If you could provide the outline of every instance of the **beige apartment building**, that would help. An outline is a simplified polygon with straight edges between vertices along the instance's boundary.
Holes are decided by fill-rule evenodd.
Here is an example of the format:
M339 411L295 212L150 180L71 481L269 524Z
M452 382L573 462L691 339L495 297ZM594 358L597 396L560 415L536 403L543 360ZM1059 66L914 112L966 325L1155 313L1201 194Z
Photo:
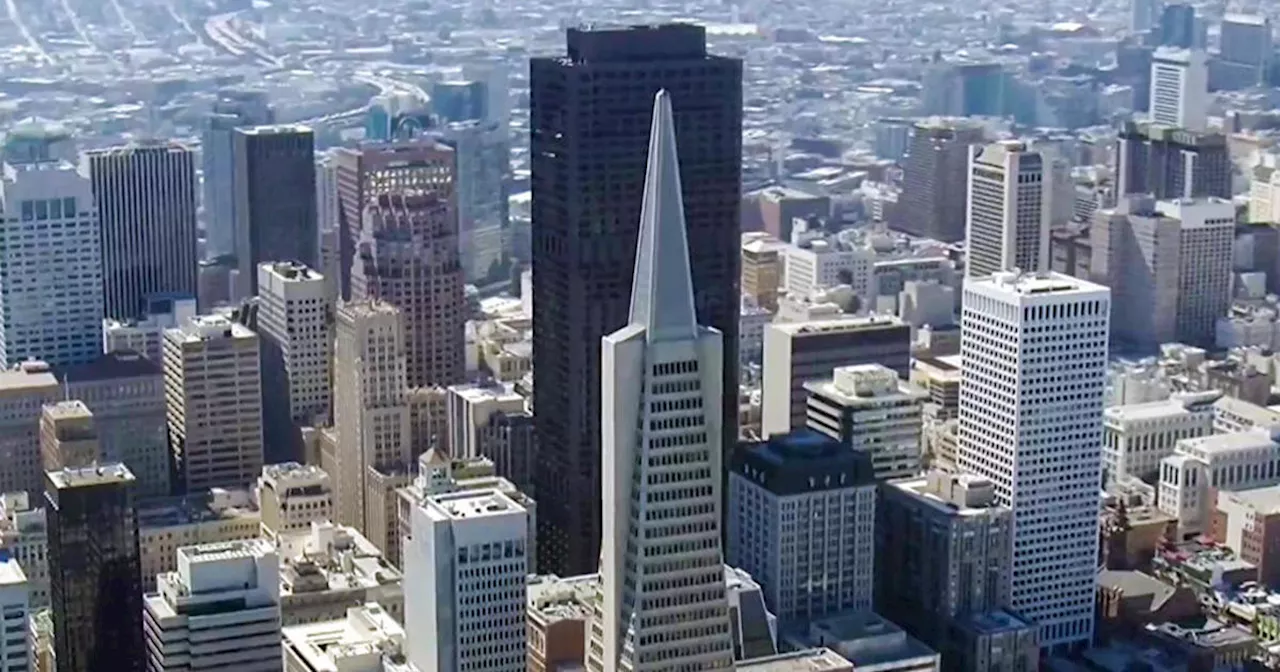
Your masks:
M24 362L16 370L0 371L0 492L24 491L38 493L43 491L39 433L43 406L59 399L59 384L46 363L40 362Z

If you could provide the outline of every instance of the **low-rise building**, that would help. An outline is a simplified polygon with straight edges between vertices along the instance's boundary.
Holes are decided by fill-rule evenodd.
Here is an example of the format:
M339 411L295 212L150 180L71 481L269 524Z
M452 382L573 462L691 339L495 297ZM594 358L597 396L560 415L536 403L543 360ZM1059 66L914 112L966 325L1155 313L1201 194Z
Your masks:
M568 666L581 665L585 658L585 645L588 625L599 584L598 573L564 578L553 575L530 576L527 586L526 620L528 635L528 672L552 672Z
M1158 506L1164 513L1177 518L1179 535L1185 539L1208 531L1211 524L1210 515L1216 505L1209 493L1223 489L1244 489L1280 483L1280 444L1270 431L1261 428L1229 434L1219 434L1178 441L1174 454L1161 461L1158 491Z
M259 536L261 529L261 515L248 491L215 489L208 492L184 496L154 499L140 502L137 511L139 547L142 588L143 592L154 592L157 575L177 570L177 550L182 547L253 539Z
M1104 413L1104 432L1103 455L1104 483L1108 484L1132 477L1154 481L1159 469L1160 461L1174 453L1176 443L1183 439L1200 437L1213 432L1214 416L1214 403L1220 395L1214 392L1175 394L1168 400L1108 407Z
M807 425L809 429L833 438L849 449L870 455L876 480L914 477L920 472L922 457L921 441L923 406L929 393L900 379L895 371L879 364L836 367L831 379L804 383L809 395L807 403Z
M0 494L0 548L16 560L23 569L29 593L29 605L32 610L45 609L50 605L50 581L48 561L48 533L45 509L31 507L28 493L24 492Z
M308 531L313 522L332 521L334 516L333 489L329 476L321 467L290 462L265 466L257 486L257 497L261 511L261 528L264 536L274 539L278 534Z
M307 532L280 534L279 541L282 622L285 626L330 621L344 617L348 609L374 601L399 622L403 622L404 600L401 572L389 563L375 545L353 528L329 523L314 523Z
M1280 586L1280 484L1258 488L1233 490L1223 489L1217 491L1216 510L1210 532L1214 539L1237 551L1241 559L1257 566L1259 581L1266 586Z
M388 663L403 660L406 635L401 625L375 602L349 608L343 618L332 620L284 627L282 631L284 666L284 672L385 672Z

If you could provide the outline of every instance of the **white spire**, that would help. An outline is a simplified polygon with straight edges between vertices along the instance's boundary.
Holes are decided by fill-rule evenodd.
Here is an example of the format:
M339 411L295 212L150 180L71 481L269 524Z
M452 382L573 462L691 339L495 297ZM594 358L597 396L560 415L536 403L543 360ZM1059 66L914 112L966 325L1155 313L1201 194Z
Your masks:
M635 269L629 324L645 326L648 341L695 338L698 331L692 284L678 159L670 95L661 89L655 96Z

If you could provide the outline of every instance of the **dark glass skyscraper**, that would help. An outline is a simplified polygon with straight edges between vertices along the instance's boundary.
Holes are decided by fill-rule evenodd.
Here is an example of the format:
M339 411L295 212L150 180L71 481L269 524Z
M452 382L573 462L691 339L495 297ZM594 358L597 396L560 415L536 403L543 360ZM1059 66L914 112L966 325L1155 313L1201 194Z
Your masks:
M535 475L536 491L546 494L539 506L539 544L545 570L567 575L596 571L601 533L600 338L627 324L654 96L662 88L670 93L673 106L698 321L724 333L724 439L727 452L737 439L739 270L742 127L742 65L740 60L709 55L702 26L674 25L567 31L567 55L531 59L532 261L534 284L535 420L540 453Z
M142 624L142 600L137 522L133 504L134 475L121 463L113 463L79 469L67 469L46 473L45 493L48 521L48 556L57 672L143 672L145 659Z
M219 92L219 99L206 119L201 138L205 229L208 258L234 254L235 250L233 175L234 171L233 148L234 131L237 127L262 125L274 123L274 114L263 91L231 89Z
M197 202L194 151L180 144L169 142L149 142L90 152L88 156L93 193L99 209L102 254L105 316L116 319L130 319L140 316L148 297L156 295L183 295L195 297L197 290Z
M1184 48L1204 48L1197 38L1197 24L1195 7L1189 4L1173 3L1164 7L1160 19L1160 45Z
M233 143L236 252L239 275L236 286L241 297L253 296L257 290L257 265L263 262L284 261L300 262L311 268L319 268L319 245L313 132L305 126L279 125L236 129Z

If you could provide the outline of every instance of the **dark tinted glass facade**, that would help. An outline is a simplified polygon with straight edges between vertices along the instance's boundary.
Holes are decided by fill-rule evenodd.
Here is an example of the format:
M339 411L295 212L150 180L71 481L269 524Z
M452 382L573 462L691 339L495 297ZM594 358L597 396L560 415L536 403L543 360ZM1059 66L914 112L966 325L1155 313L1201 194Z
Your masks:
M289 261L302 263L313 269L320 268L313 132L302 126L269 126L236 130L233 144L236 251L239 272L238 285L242 298L257 294L257 264L270 261Z
M707 54L704 28L687 24L601 30L568 30L568 56L531 60L532 254L534 285L535 418L540 456L534 482L539 493L539 543L543 569L566 575L597 571L600 534L600 338L624 326L628 316L654 95L662 88L670 93L673 106L698 321L724 333L724 433L727 451L736 439L742 119L742 62Z
M127 479L110 475L111 467L101 467L97 476L94 469L76 470L76 478L58 478L67 471L46 475L49 565L57 672L141 672L144 668L141 588L137 523L133 506L134 478L124 469Z

